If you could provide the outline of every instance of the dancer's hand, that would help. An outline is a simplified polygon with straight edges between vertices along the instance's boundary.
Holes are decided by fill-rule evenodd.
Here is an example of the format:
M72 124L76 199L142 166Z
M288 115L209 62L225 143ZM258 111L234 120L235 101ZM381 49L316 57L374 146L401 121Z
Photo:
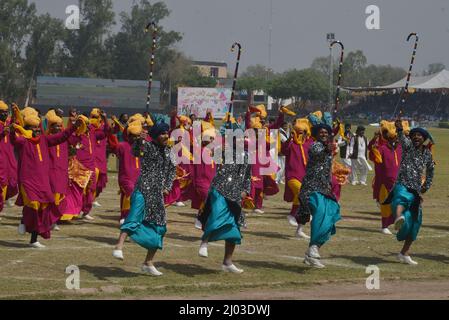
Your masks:
M241 198L244 199L248 196L248 195L245 191L241 193Z
M165 190L164 189L163 194L164 196L168 196L170 192L171 191Z

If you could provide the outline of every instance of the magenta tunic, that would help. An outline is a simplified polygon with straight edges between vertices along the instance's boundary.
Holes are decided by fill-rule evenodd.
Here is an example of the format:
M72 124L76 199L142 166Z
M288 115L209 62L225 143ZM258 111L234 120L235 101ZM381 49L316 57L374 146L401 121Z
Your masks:
M206 200L208 193L210 185L215 175L216 171L216 163L206 164L202 161L202 164L193 164L192 166L193 170L192 185L193 190L191 207L198 210L201 206ZM203 147L201 153L205 148Z
M293 179L297 179L301 184L306 172L306 164L307 166L309 148L313 142L313 138L307 138L305 142L302 145L303 153L301 150L301 146L291 140L282 144L281 149L286 158L285 161L285 171L286 181ZM293 194L289 187L286 185L284 195L284 200L288 202L293 202Z
M66 142L65 142L53 147L49 147L50 167L50 183L53 194L58 193L64 196L67 192L68 184L68 164L69 144Z
M64 142L70 137L74 130L68 129L57 134L49 136L41 135L38 143L35 143L28 139L11 134L11 139L17 150L19 159L18 164L19 168L18 173L18 184L24 187L27 197L32 201L37 201L41 203L50 203L54 202L54 196L51 188L50 179L50 164L49 147L55 146ZM24 205L19 195L18 205Z
M122 142L115 146L111 144L111 149L117 156L119 160L119 169L118 180L120 188L124 191L127 196L130 196L134 190L135 184L140 174L140 158L134 156L133 153L132 146L128 141Z
M107 157L106 153L107 145L106 135L102 135L105 131L104 129L105 125L104 124L99 128L92 127L95 131L96 137L98 136L94 150L95 156L95 161L96 167L99 171L99 175L96 188L97 188L97 197L106 186L107 182Z
M14 153L14 147L9 136L10 135L5 135L1 133L4 127L0 121L0 148L3 154L3 160L6 172L3 176L6 180L7 190L6 200L13 197L18 193L17 182L18 184L18 166L16 157Z
M387 144L385 144L378 147L378 149L382 157L382 164L379 164L379 181L380 185L384 184L387 190L391 191L395 183L398 174L401 161L402 153L402 148L400 144L397 145L396 149L394 149Z

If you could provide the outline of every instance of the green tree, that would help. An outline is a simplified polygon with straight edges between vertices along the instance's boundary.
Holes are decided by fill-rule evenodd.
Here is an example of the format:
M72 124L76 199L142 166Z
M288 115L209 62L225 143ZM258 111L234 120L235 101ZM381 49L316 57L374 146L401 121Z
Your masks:
M433 64L429 64L427 68L423 73L424 76L429 75L431 75L439 72L446 69L446 66L442 63L431 63Z
M24 80L22 72L22 67L24 60L22 56L23 50L32 27L29 21L32 21L36 13L36 9L34 4L29 4L27 0L2 0L0 3L0 91L0 98L6 100L15 100L24 94Z
M212 77L203 76L200 72L198 68L192 65L187 67L176 86L177 87L215 87L217 84L217 80Z
M64 45L59 55L59 72L61 75L78 77L93 77L102 76L106 73L104 69L109 69L105 65L109 60L109 53L106 49L105 42L110 29L115 23L115 13L114 15L112 0L80 0L79 4L81 18L79 30L70 30L64 29Z
M247 67L245 71L242 73L242 77L258 78L263 79L272 79L275 75L273 71L269 69L265 66L260 64L255 64L257 65L252 65Z

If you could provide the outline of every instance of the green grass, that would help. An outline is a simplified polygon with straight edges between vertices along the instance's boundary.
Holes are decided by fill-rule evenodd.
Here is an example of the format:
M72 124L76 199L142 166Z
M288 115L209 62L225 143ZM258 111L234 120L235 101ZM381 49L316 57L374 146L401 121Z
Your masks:
M110 173L108 188L99 200L103 207L94 210L95 222L89 224L77 221L70 225L61 226L62 231L54 232L51 241L41 241L49 247L40 251L27 248L28 236L19 236L16 231L19 220L20 208L5 208L0 225L0 298L35 298L46 299L141 298L150 296L205 297L215 294L226 294L248 290L269 292L275 290L297 290L324 283L359 283L364 286L366 277L365 268L369 265L376 265L380 268L382 281L394 279L446 280L449 273L449 221L448 216L449 200L448 196L449 166L449 130L433 129L432 133L437 141L435 149L437 165L435 181L429 193L425 195L423 227L418 240L412 247L413 257L420 263L416 268L397 263L395 256L402 245L393 237L380 234L380 219L377 208L371 196L371 187L344 186L341 200L343 220L338 223L336 235L323 247L321 252L327 267L321 270L310 269L301 262L308 242L293 238L295 230L285 220L291 206L281 200L283 191L265 202L265 215L249 215L248 220L249 229L243 231L243 244L236 250L235 263L246 270L242 275L223 274L220 270L224 243L210 245L208 260L198 257L197 252L201 232L193 228L195 212L189 208L168 208L168 230L165 240L165 249L156 255L156 265L165 274L158 279L140 274L140 266L146 252L134 243L127 242L124 253L126 260L122 262L112 259L111 252L118 235L119 200L116 173ZM66 275L65 270L68 265L77 265L81 272L81 292L65 290ZM368 137L372 136L373 128L368 128Z

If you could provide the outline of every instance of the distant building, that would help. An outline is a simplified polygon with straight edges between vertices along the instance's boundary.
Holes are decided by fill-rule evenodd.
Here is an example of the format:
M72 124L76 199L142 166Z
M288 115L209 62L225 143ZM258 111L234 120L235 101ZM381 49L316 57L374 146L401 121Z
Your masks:
M211 77L219 79L223 79L227 78L227 64L223 62L219 62L199 61L192 61L193 65L198 68L201 74L206 77Z
M110 113L123 113L144 112L146 107L148 81L104 79L54 77L42 76L37 78L33 101L33 105L39 108L44 108L58 107L66 111L71 107L76 107L80 112L90 111L92 107L99 107ZM152 82L152 92L150 104L150 111L155 112L160 112L160 84L157 80Z

